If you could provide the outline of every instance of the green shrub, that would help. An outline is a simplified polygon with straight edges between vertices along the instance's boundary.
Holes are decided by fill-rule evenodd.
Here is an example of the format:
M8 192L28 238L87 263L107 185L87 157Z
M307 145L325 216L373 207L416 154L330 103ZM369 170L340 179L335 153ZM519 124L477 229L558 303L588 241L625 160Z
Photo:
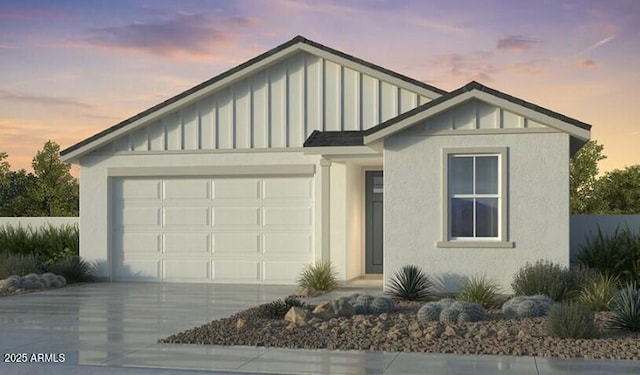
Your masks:
M71 256L64 259L54 262L47 267L47 270L52 273L63 276L69 284L78 282L91 281L94 268L91 264L83 260L78 256Z
M21 254L5 253L0 255L0 279L4 279L13 275L21 276L33 273L38 273L42 271L41 260L36 256L32 254Z
M59 227L49 226L36 229L20 226L5 225L0 227L0 248L5 252L16 254L32 254L42 257L46 263L51 263L70 256L79 254L79 231L77 225L64 225Z
M481 276L477 276L465 277L461 285L459 294L457 296L458 299L464 301L478 304L486 308L491 308L496 305L499 287L496 281L488 278L483 275Z
M622 330L629 330L635 332L640 331L640 290L638 290L635 283L627 283L622 289L615 292L614 297L614 305L612 311L612 315L608 323L611 328Z
M607 311L612 309L614 304L614 294L619 284L619 280L617 277L599 273L597 275L584 283L580 289L577 297L577 301L590 308L596 311Z
M303 307L306 305L293 296L289 296L284 300L278 300L274 301L258 306L255 315L256 318L269 319L283 319L287 312L293 307Z
M594 312L587 307L577 303L557 303L552 306L549 312L546 327L548 335L561 338L584 339L592 338L596 333L596 328L594 318Z
M606 274L619 276L622 282L640 282L640 229L634 233L628 226L623 229L619 226L612 234L608 234L602 231L598 226L597 234L591 234L586 238L586 242L579 250L576 256L577 262L587 267L596 269Z
M298 285L301 287L310 287L317 291L330 291L336 289L339 285L337 278L337 274L330 262L326 261L323 261L315 265L308 265L302 272L298 280Z
M556 301L561 301L569 299L575 286L574 283L574 277L567 268L561 266L545 260L540 260L533 264L528 263L517 272L513 280L511 285L516 295L545 295Z
M551 307L554 303L552 299L544 295L536 295L532 296L516 296L508 300L503 304L502 309L503 314L508 318L527 318L538 317L546 315Z
M410 300L423 301L433 299L435 292L434 284L429 276L424 273L420 268L414 265L405 265L400 270L395 273L387 287L388 289L387 293L394 297L401 299Z

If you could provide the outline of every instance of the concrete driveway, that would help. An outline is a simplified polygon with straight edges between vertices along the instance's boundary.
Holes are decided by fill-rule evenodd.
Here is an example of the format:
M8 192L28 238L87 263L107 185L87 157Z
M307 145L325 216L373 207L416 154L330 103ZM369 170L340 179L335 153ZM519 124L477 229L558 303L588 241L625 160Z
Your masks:
M490 374L499 373L522 374L581 374L640 373L640 364L632 361L595 361L546 359L527 357L464 356L366 352L342 352L189 345L156 344L158 339L265 302L284 297L292 291L293 287L186 284L99 283L66 288L25 295L0 298L0 352L2 359L0 374L195 374L214 371L221 373L284 373L373 374ZM28 362L48 361L44 363L15 363L26 358Z

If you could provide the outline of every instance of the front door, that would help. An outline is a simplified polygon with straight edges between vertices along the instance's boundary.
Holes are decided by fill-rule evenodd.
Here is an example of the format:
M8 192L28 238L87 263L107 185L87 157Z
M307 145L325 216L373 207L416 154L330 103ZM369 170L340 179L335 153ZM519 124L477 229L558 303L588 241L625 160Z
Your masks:
M366 226L365 230L366 234L365 253L365 270L366 274L379 274L383 272L383 171L365 171L365 206Z

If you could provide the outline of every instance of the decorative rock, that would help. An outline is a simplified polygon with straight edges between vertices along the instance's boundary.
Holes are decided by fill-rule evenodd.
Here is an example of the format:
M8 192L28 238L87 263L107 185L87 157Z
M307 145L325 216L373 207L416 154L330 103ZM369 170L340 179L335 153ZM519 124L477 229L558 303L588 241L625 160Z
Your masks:
M237 320L236 327L239 331L240 330L245 328L246 326L246 321L247 320L240 318Z
M312 318L312 314L305 308L293 306L286 314L283 320L299 325L304 325L308 324L308 321Z
M459 334L454 327L453 327L449 325L443 330L445 331L441 334L444 336L449 337L457 337L461 336Z
M314 297L320 294L314 289L310 287L299 287L294 291L293 296L301 298L309 298Z
M325 319L329 319L335 317L352 317L355 313L354 307L348 302L345 300L331 300L319 303L313 311L313 313Z

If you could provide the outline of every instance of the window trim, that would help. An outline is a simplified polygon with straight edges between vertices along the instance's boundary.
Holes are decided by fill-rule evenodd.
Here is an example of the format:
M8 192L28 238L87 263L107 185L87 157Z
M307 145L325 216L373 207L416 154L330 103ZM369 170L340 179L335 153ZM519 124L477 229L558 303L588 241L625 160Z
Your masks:
M508 241L508 209L509 205L508 196L508 147L471 147L469 148L443 148L442 153L442 172L441 176L442 180L442 204L441 241L436 242L436 246L442 248L511 248L516 247L514 243ZM498 155L499 161L499 200L500 204L499 211L499 232L497 238L493 237L484 239L480 238L469 238L453 239L450 237L449 208L449 157L452 155Z

